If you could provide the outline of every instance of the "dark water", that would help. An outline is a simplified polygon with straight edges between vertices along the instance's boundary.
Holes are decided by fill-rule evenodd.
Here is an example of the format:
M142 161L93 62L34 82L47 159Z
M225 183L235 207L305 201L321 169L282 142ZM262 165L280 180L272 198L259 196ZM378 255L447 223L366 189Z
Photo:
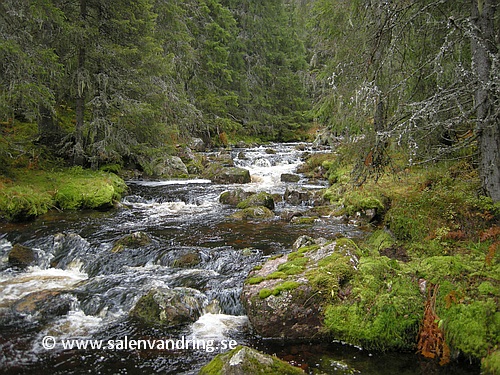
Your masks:
M63 213L54 212L24 224L5 224L0 227L0 372L11 374L32 374L49 372L53 374L193 374L231 343L245 344L278 356L312 373L341 374L479 374L478 366L461 361L442 368L413 354L371 352L338 343L320 344L307 343L293 345L261 339L253 334L239 299L243 281L250 270L270 256L288 252L296 238L303 234L334 239L337 235L356 236L360 234L357 228L343 224L332 218L321 218L308 225L294 225L278 217L285 210L301 211L309 208L304 205L294 207L282 202L276 206L276 220L260 222L242 222L229 219L234 209L220 204L217 199L223 191L241 186L216 185L204 180L186 181L130 182L128 195L123 199L121 207L107 212L90 211ZM176 329L147 328L128 318L128 314L140 297L157 288L188 288L195 291L202 315L195 323ZM293 172L300 162L302 152L293 145L272 145L273 152L263 148L236 150L232 154L237 164L249 168L256 182L242 186L246 190L261 191L283 194L286 188L319 189L302 180L295 184L280 183L280 174ZM40 313L15 312L21 299L31 293L42 293L55 292L60 298L41 308L54 310L62 300L68 311L47 317ZM15 242L31 247L37 252L37 265L24 270L10 269L6 256ZM111 250L115 241L128 234L140 231L147 233L152 242L136 249L126 249L115 254ZM78 339L113 345L105 348L65 349L62 344ZM138 348L124 345L125 340L176 343L175 347ZM188 268L177 267L176 260L194 254L200 263ZM187 339L206 345L197 349L185 344Z

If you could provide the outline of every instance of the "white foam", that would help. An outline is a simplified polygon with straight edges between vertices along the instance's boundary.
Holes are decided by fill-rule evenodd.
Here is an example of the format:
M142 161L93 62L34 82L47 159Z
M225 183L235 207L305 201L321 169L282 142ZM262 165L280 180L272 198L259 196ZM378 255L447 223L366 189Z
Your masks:
M222 314L218 314L206 313L199 318L191 327L192 332L190 336L191 339L210 339L219 340L232 339L231 335L237 332L248 329L248 320L247 316L238 316Z
M80 270L80 268L69 268L64 270L55 268L41 269L38 267L29 267L26 272L11 278L3 278L0 281L0 306L9 304L14 301L19 299L33 292L42 290L69 289L73 287L79 282L88 278L88 275Z

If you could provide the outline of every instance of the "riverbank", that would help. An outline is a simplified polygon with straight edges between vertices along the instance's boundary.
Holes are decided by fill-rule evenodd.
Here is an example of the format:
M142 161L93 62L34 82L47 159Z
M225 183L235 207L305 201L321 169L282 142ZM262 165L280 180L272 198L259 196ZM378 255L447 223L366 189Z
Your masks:
M126 186L123 180L114 174L100 171L94 171L78 167L60 168L54 171L19 169L10 169L8 178L3 176L0 180L0 219L8 221L24 221L32 219L47 212L51 209L63 210L90 209L104 209L112 207L126 190Z
M353 166L340 154L313 155L305 163L302 170L305 174L326 176L331 185L323 194L330 203L329 215L342 217L352 222L368 220L374 230L366 239L356 242L356 252L360 262L346 274L344 269L338 266L338 256L331 256L332 262L322 261L323 274L318 284L318 272L310 272L309 282L316 288L315 292L327 296L323 305L323 325L334 339L370 349L416 351L428 358L434 358L443 365L461 356L481 363L482 372L494 374L500 373L500 205L479 194L479 178L471 163L466 161L444 162L401 170L379 176L378 180L368 179L361 185L352 184ZM287 276L285 282L293 282L293 276ZM308 275L307 266L303 274Z

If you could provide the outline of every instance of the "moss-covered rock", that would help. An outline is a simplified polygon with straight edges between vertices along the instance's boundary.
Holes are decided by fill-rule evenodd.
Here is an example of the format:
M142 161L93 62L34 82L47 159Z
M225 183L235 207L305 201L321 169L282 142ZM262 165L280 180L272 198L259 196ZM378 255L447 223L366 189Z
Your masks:
M247 192L240 188L239 188L232 190L223 192L219 197L219 201L220 203L236 207L241 202L246 199L253 194L255 193L251 192Z
M193 322L197 320L201 315L203 306L206 302L206 297L200 292L195 289L180 287L172 289L156 289L152 290L147 294L141 297L129 314L133 318L144 324L151 326L173 327Z
M237 206L240 209L245 209L251 207L255 207L262 206L267 208L270 210L274 210L275 206L274 200L272 195L268 193L264 192L258 192L260 193L253 194L239 203Z
M215 183L222 184L243 184L251 182L250 172L246 169L232 166L225 166L217 162L211 162L206 168L203 173L203 177L209 179Z
M199 375L244 375L255 374L278 375L295 375L304 374L303 370L292 365L273 356L267 355L256 350L245 346L239 346L228 352L218 355L208 364L201 369Z
M261 220L270 219L274 218L274 214L271 210L266 207L258 206L260 207L249 207L238 211L231 215L231 218L238 220L246 220L257 219Z
M151 238L147 233L138 231L140 232L135 232L127 235L121 238L115 242L111 250L114 254L122 251L126 248L136 248L148 245L152 242Z
M265 337L289 339L317 339L324 338L326 332L323 328L322 319L325 306L330 299L332 291L323 290L324 286L319 279L321 275L326 275L340 285L344 282L344 277L348 268L352 274L357 260L357 255L350 250L335 243L324 243L322 239L317 241L323 245L318 244L313 240L309 241L303 236L301 243L310 246L302 246L287 256L272 258L251 272L244 286L241 297L250 321L257 333ZM336 256L336 268L327 265L332 255ZM344 266L338 266L339 261Z
M36 259L36 255L34 251L30 248L19 244L15 244L9 252L8 257L8 262L13 266L21 268L25 268L34 263Z

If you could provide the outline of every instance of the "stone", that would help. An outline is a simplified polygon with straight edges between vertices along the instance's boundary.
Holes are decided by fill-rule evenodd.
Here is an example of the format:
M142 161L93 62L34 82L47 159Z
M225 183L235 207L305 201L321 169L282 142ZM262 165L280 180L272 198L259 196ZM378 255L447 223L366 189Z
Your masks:
M136 248L148 245L152 242L151 238L148 234L144 232L139 231L127 235L116 241L111 251L114 253L122 252L125 248Z
M220 203L236 207L241 202L246 199L253 194L255 193L251 192L245 192L242 188L238 188L233 190L224 192L220 195L219 200Z
M13 307L14 312L25 315L29 315L37 320L39 323L44 324L62 316L67 315L76 299L75 297L68 293L59 291L43 290L28 294L15 303Z
M151 326L174 327L194 322L201 316L204 304L206 304L206 297L202 293L195 289L183 287L169 289L153 289L147 294L141 297L134 307L130 312L130 317L135 319L146 325Z
M30 248L19 244L15 244L10 251L8 255L8 262L13 266L21 268L25 268L34 263L36 259L36 255L34 251Z
M267 208L270 210L274 210L275 206L274 200L272 195L268 193L264 192L258 192L260 193L253 194L241 202L237 206L238 208L243 209L251 207L255 207L262 206Z
M243 168L235 167L221 167L214 170L210 173L208 178L215 183L224 184L243 184L251 182L249 170Z
M231 218L238 220L261 219L270 219L274 218L274 214L271 210L266 207L260 206L255 207L249 207L241 210L231 215Z
M323 324L324 307L335 297L348 293L350 288L348 281L356 271L359 260L354 247L348 245L353 241L342 239L332 242L322 238L314 239L303 235L294 244L295 251L286 256L271 258L250 272L244 284L241 295L241 300L251 324L256 333L265 338L269 338L294 341L301 340L321 340L327 338L327 334ZM335 256L335 262L331 263L331 256ZM325 288L329 293L324 293Z
M206 375L216 374L223 375L242 375L255 374L278 375L295 375L304 374L303 370L288 363L274 356L268 355L251 348L244 346L237 346L237 347L225 353L219 354L208 364L201 368L199 375Z
M281 174L280 179L281 182L286 182L295 183L299 181L300 180L300 176L296 174L288 173L283 173L285 174Z

